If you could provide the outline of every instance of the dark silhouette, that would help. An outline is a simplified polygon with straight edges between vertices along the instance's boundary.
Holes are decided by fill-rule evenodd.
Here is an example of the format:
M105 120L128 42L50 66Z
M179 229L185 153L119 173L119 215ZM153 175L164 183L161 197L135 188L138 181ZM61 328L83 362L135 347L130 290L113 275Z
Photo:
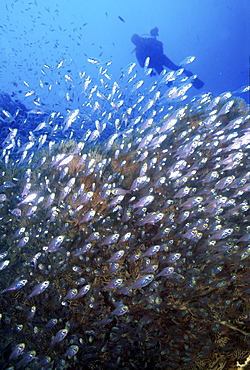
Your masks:
M157 37L159 32L158 28L156 27L154 28L150 31L150 35L153 37Z
M149 56L150 60L148 68L153 68L159 75L164 68L164 66L175 71L182 67L175 64L164 54L163 49L163 43L156 39L158 35L158 28L156 27L150 31L151 37L142 37L135 33L131 38L131 40L136 47L135 51L137 59L141 67L144 67L146 58ZM193 86L198 89L202 88L204 84L200 79L196 78L193 82ZM184 69L184 74L189 77L193 75L190 71ZM155 75L152 72L151 75Z

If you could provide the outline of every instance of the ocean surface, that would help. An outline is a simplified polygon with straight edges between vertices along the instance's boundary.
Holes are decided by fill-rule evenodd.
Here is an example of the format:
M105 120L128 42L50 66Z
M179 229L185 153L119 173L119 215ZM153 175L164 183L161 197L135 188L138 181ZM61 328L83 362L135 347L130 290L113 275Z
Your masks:
M112 0L4 1L0 3L0 345L0 369L162 369L193 370L250 369L250 165L249 60L250 28L250 1L174 0L116 1ZM158 75L156 62L163 59L158 49L149 57L146 46L142 50L145 56L141 67L138 61L138 48L130 39L136 33L148 45L163 43L164 53L176 66L173 70L165 67Z

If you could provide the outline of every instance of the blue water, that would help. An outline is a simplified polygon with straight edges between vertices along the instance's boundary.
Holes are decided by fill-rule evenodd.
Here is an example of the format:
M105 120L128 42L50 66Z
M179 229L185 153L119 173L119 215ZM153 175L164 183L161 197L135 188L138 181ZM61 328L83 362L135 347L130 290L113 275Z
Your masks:
M35 88L37 97L41 94L44 104L49 106L53 93L42 96L43 92L39 90L38 83L42 76L41 71L44 64L55 67L60 61L66 59L72 75L85 71L94 79L98 79L98 67L87 62L88 57L99 58L102 62L112 61L109 71L113 78L118 80L124 67L136 59L130 39L133 33L146 34L156 25L159 29L159 40L163 42L165 54L178 65L186 56L195 55L196 59L189 69L206 83L202 91L209 91L216 95L226 91L232 92L249 83L249 55L250 35L249 26L250 4L249 0L236 1L232 0L136 0L103 0L19 1L10 1L2 0L0 4L1 23L0 32L0 91L11 94L30 108L34 107L31 99L23 96L28 90L22 81L27 81L31 88ZM65 105L63 93L54 88L63 108ZM54 87L57 76L54 72L50 77L50 83ZM188 95L197 94L197 90L193 88ZM248 102L249 98L247 93L241 96ZM138 76L144 72L137 66Z

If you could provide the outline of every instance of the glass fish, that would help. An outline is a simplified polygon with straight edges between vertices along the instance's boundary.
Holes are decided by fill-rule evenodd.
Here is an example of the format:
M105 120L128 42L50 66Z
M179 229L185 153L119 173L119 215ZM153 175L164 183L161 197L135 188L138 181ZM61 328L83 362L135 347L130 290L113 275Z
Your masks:
M18 367L19 366L23 366L29 363L33 360L34 360L36 355L36 351L34 350L32 351L30 351L25 354L22 359L18 362L16 366Z
M114 262L118 260L124 255L125 251L124 250L120 250L116 252L106 261L109 262Z
M67 350L64 355L66 357L72 357L77 354L77 353L79 350L79 346L77 345L71 345Z
M72 299L76 298L77 294L78 294L78 290L75 288L71 289L67 292L67 293L65 297L64 296L63 301Z
M29 240L29 238L30 237L26 236L22 238L21 239L16 247L17 248L21 248L27 244Z
M115 279L114 279L108 284L103 288L104 290L109 289L114 289L120 286L123 282L123 280L118 278L117 278Z
M53 252L57 251L59 247L62 243L64 239L64 237L65 236L61 235L57 237L52 240L48 246L43 248L47 253L52 252Z
M37 193L32 193L28 195L27 195L24 200L18 203L17 206L22 205L20 204L25 204L29 203L34 202L38 195Z
M88 284L84 286L79 290L79 291L77 295L76 294L75 298L79 298L86 294L90 289L91 286Z
M34 287L31 293L28 297L29 298L33 297L34 296L38 295L45 291L45 289L47 289L50 283L49 281L44 281Z
M147 251L142 254L141 257L142 259L142 257L151 256L155 254L160 250L161 246L160 245L157 245L150 247Z
M6 256L7 258L8 252L9 251L5 251L5 252L0 253L0 260L4 259Z
M92 247L92 245L93 244L89 243L83 246L83 247L78 249L73 253L75 257L76 256L80 256L80 255L85 253L89 251Z
M94 218L96 211L94 209L90 209L92 210L88 211L80 221L79 223L82 224L80 223L88 222L94 219Z
M23 352L25 348L25 343L19 343L21 344L17 344L14 348L9 358L9 361L17 359Z
M145 268L145 269L140 271L140 273L144 273L146 274L153 273L157 270L158 266L158 264L153 264L155 265L150 264L150 265Z
M69 331L68 328L64 328L64 329L59 330L53 339L50 344L51 347L58 343L60 343L67 335Z
M130 289L138 289L142 288L146 286L152 282L154 278L154 275L150 274L146 275L144 275L136 280L129 288Z
M192 63L196 58L195 56L188 56L190 57L186 57L180 64L180 66L184 66L184 65Z
M113 234L106 238L104 240L100 245L100 246L107 245L114 243L116 243L117 242L120 235L118 233L114 233L116 234Z
M169 256L168 256L166 261L169 263L173 263L180 259L181 255L181 253L173 253Z
M132 208L134 208L145 207L152 203L155 197L150 195L149 195L142 197L137 203L132 206Z
M181 203L181 207L184 207L184 209L191 209L197 205L201 204L203 200L203 197L199 196L195 197L190 198L182 204Z
M141 225L143 225L147 223L154 224L160 221L164 216L164 214L159 212L154 212L147 214L146 217L140 220L139 220L138 224Z
M58 320L56 319L50 319L46 325L46 329L49 330L53 328L58 322Z
M16 281L9 286L9 287L5 289L0 293L3 293L7 291L18 290L25 286L27 284L28 280L23 279L23 280Z
M124 234L121 238L119 242L120 245L123 241L124 242L128 241L131 237L131 232L127 232L129 233Z
M169 267L165 267L160 273L156 275L156 277L163 276L168 276L172 274L173 274L174 270L174 268L172 267L167 266Z
M234 229L232 228L224 228L226 229L222 229L218 231L210 237L210 239L214 239L216 240L223 239L229 236L233 233Z
M36 306L32 306L30 310L30 312L27 318L27 320L29 320L33 318L36 312Z
M111 314L117 316L121 316L128 312L128 308L129 310L128 306L124 305L125 304L120 304L116 309L111 312Z
M120 265L119 263L110 263L110 266L108 272L109 273L115 272L119 269Z
M10 261L11 260L5 260L1 262L0 263L0 271L4 269L9 265Z

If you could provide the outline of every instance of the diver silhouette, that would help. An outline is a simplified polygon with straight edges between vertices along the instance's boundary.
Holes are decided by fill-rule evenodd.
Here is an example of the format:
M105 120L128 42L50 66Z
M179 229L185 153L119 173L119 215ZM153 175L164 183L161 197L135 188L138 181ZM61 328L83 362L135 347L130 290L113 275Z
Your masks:
M131 38L132 43L137 47L134 49L138 61L140 66L144 68L146 58L149 56L150 60L148 68L153 68L159 75L165 67L175 71L182 67L175 64L164 54L163 49L163 43L156 39L158 35L158 28L156 27L150 31L150 37L142 37L135 33ZM195 78L193 82L193 86L198 89L203 88L204 84L199 78ZM193 76L192 72L188 71L189 70L184 69L184 74L189 77ZM151 72L151 77L156 74Z

